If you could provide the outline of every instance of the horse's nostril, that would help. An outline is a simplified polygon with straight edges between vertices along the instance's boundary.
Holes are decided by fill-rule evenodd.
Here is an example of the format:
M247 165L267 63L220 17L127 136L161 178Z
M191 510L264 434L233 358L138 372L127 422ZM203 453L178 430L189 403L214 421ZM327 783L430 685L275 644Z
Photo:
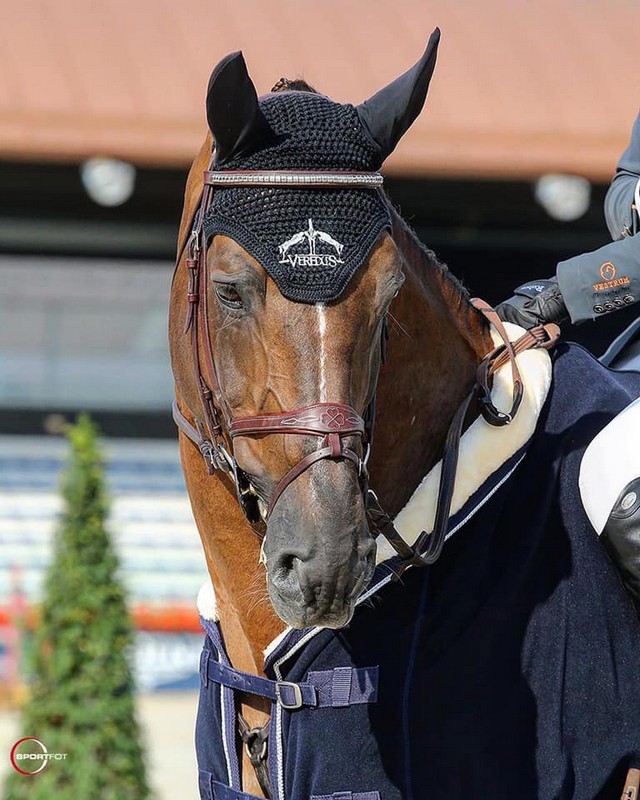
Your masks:
M278 571L286 573L290 572L293 568L294 556L288 554L282 556L279 560L278 567Z
M291 598L299 598L304 592L301 579L301 567L303 562L297 555L290 553L283 553L277 560L272 577L273 582L278 586L278 591L282 594Z
M300 564L302 563L300 558L293 554L284 554L278 559L278 563L276 568L279 574L283 577L291 573L294 573L298 574Z

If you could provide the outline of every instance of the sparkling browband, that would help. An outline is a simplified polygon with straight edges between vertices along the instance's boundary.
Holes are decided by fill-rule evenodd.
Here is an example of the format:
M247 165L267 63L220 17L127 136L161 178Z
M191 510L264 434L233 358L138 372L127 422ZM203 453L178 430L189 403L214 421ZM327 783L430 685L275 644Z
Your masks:
M323 187L376 188L383 185L383 175L378 172L365 173L349 172L301 171L277 171L273 170L251 171L216 171L206 170L204 174L204 184L216 186L280 186L305 188L310 187Z

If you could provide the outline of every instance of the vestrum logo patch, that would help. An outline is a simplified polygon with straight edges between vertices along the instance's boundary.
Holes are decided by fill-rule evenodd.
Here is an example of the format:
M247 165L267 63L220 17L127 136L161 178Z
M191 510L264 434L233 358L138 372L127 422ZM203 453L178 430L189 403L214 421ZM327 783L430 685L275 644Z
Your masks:
M604 281L610 281L614 279L616 275L616 269L613 263L609 262L601 264L600 271L600 275Z
M312 219L308 220L308 229L294 234L290 239L279 245L279 264L289 264L294 267L305 267L320 266L333 267L343 262L341 258L344 246L329 234L323 231L314 228ZM308 252L293 251L299 244L306 244ZM319 244L326 245L325 252L317 252ZM331 252L326 252L329 248Z
M602 292L621 287L630 285L631 281L628 276L623 276L616 279L617 270L615 266L612 262L605 262L600 266L599 273L604 282L592 284L595 292Z

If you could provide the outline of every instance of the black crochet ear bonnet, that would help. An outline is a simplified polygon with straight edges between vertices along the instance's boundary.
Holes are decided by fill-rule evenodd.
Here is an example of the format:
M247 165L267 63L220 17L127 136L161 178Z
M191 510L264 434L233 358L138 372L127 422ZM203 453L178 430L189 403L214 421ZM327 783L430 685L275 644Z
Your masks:
M337 103L322 95L303 91L288 91L269 94L258 100L241 53L231 54L217 66L211 77L207 97L207 116L216 144L216 170L303 170L369 173L377 170L422 108L435 62L439 33L436 29L421 60L410 70L359 107ZM204 220L204 230L208 239L217 233L229 236L260 262L285 297L304 303L331 302L339 297L356 271L366 260L383 230L391 227L388 206L380 190L363 188L286 188L225 186L214 190L213 200Z
M310 303L329 302L340 296L353 274L366 259L382 231L390 226L390 217L383 196L374 189L308 189L230 187L215 190L213 201L204 223L205 235L224 234L232 238L261 263L285 297L295 301ZM306 92L291 91L267 96L260 103L260 108L274 134L267 146L247 156L235 158L221 166L220 170L325 170L370 172L375 170L375 148L363 130L354 107L335 103L323 96Z

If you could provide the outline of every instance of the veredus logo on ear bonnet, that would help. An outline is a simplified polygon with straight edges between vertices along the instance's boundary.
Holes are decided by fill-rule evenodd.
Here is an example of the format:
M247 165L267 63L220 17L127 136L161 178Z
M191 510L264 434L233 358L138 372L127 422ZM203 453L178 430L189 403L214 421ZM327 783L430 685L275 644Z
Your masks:
M280 264L288 264L293 267L301 267L299 268L318 266L335 267L339 264L344 263L340 257L345 247L326 232L314 229L313 222L310 218L308 229L297 233L279 246ZM323 243L333 249L334 253L326 253L316 252L318 243ZM308 245L308 253L289 252L302 242Z

